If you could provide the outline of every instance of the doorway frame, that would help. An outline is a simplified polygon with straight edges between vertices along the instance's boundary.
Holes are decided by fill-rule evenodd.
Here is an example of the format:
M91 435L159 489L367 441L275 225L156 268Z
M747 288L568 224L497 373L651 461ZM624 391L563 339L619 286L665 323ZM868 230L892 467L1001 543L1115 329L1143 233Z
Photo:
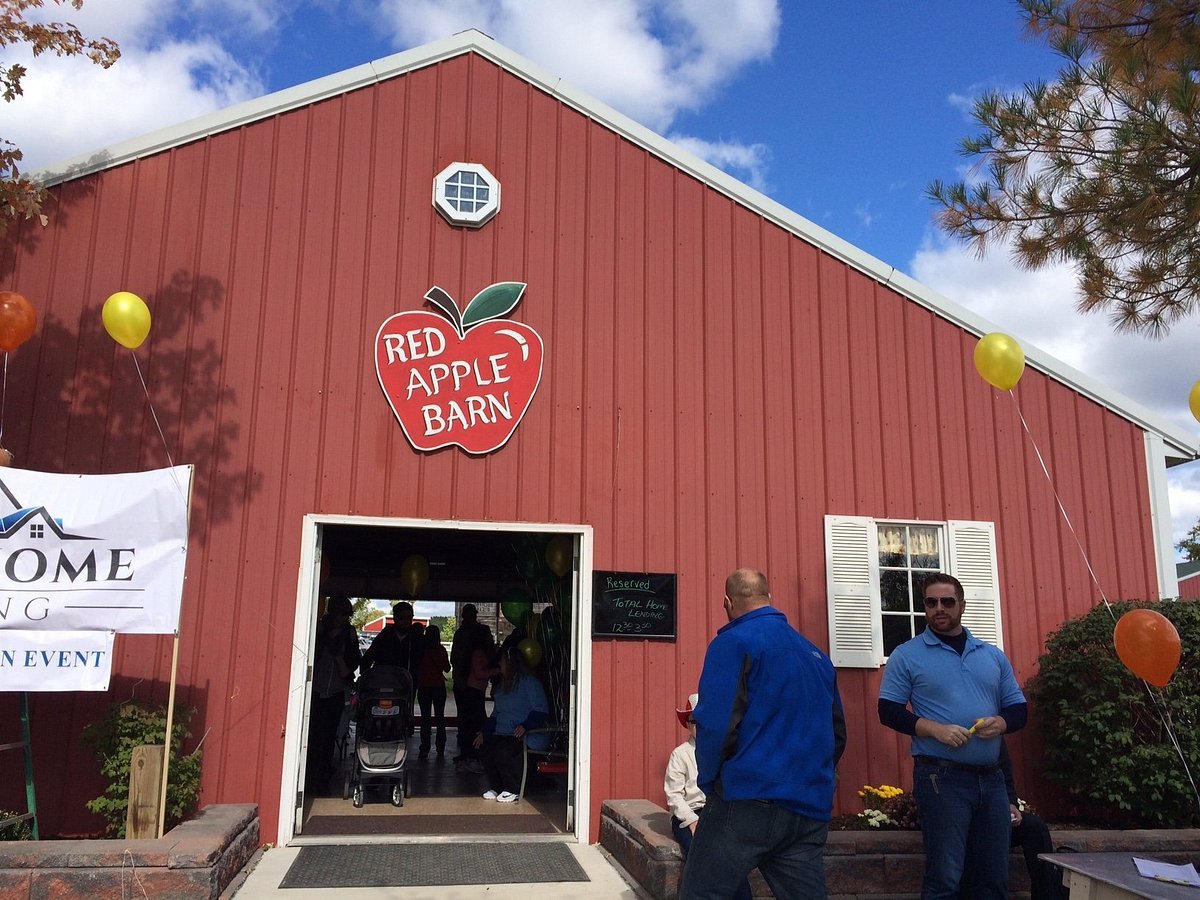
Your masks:
M590 627L592 612L593 531L590 525L554 523L479 521L343 515L307 514L303 519L283 752L277 844L285 847L297 839L295 817L306 749L310 683L308 677L309 651L315 639L320 569L319 539L323 525L474 531L566 534L578 539L578 557L574 560L572 577L577 578L576 603L572 618L572 638L575 729L572 742L572 770L569 781L574 790L573 836L579 843L590 844L591 738L591 709L592 671Z

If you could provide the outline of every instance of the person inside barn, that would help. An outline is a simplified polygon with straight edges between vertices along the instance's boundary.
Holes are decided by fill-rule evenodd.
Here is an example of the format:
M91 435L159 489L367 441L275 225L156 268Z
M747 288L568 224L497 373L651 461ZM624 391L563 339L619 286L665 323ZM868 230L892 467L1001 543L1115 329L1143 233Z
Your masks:
M834 668L828 656L789 625L785 614L773 608L765 574L740 568L727 578L723 603L729 622L718 631L706 653L699 685L699 702L692 714L696 724L697 783L707 797L685 865L679 896L684 900L729 900L756 866L777 897L825 899L824 850L833 803L835 767L845 747L846 727Z
M424 645L424 627L413 624L414 610L412 605L404 600L393 605L393 622L382 629L363 656L361 667L364 672L376 665L391 665L407 669L415 686L418 677L420 660Z
M455 763L465 762L471 755L471 744L474 734L463 721L463 710L470 705L471 699L466 694L476 633L481 626L477 619L477 607L471 603L465 603L460 610L460 623L453 635L449 656L452 668L452 682L458 726L457 731L457 746L459 753L453 758Z
M882 724L911 737L914 762L914 793L923 835L925 863L922 900L956 900L965 869L972 870L973 897L983 900L1005 900L1008 895L1008 855L1011 820L1004 777L999 764L1000 737L1026 725L1028 706L1015 678L1011 664L999 649L974 637L961 623L965 605L963 584L950 574L935 573L924 580L922 594L927 628L891 652L881 682L877 711Z
M360 654L356 633L351 624L352 604L348 596L334 595L328 598L325 613L318 622L313 657L313 679L305 789L313 793L324 793L335 770L334 755L338 729L342 719L354 674L360 663Z
M531 750L544 751L549 747L549 734L542 729L548 719L549 705L541 682L526 668L519 647L511 646L499 656L499 672L501 680L493 695L493 711L473 740L473 745L479 752L489 786L482 798L503 803L514 803L520 799L525 743Z

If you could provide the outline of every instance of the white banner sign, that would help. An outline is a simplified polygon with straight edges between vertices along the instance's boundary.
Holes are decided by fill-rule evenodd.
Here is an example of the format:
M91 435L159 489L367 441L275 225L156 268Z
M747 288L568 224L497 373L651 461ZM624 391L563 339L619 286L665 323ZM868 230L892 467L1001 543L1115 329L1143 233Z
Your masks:
M176 633L185 572L191 465L140 473L103 475L69 475L0 468L0 629L63 631L81 630L163 634Z
M110 631L17 631L12 629L0 631L0 691L108 691L111 672L114 633Z

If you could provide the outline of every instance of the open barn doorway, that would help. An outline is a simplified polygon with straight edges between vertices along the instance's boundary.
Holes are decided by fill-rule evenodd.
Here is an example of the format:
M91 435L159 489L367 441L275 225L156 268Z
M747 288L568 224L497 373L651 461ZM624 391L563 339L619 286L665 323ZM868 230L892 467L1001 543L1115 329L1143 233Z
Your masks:
M280 840L441 839L449 835L579 837L587 822L586 803L587 690L581 669L590 662L579 624L588 622L591 534L586 526L485 523L308 516L297 607L297 624L282 801ZM477 636L492 660L502 647L512 647L524 673L540 682L548 702L546 750L522 758L525 788L517 802L502 805L482 799L489 786L471 746L460 746L459 726L470 722L460 713L451 673L445 673L444 745L440 754L435 689L426 719L419 702L413 704L411 728L400 741L370 740L373 720L365 721L375 689L365 689L362 669L333 741L334 753L326 766L314 765L328 744L315 738L310 727L318 623L331 597L349 597L358 644L364 653L392 621L393 603L411 603L417 628L433 626L447 652L468 604L476 608ZM491 713L497 678L484 689L484 713ZM377 752L384 755L366 763L364 755Z

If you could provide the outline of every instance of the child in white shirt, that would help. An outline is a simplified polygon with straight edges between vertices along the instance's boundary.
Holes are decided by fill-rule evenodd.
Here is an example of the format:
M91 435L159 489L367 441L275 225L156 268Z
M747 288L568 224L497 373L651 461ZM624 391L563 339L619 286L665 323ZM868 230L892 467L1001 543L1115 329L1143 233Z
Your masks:
M675 748L671 753L667 764L664 779L664 788L671 817L672 833L680 846L682 857L686 860L706 799L704 794L697 785L698 772L695 749L696 728L692 713L698 703L698 694L693 693L689 697L685 708L675 710L680 724L689 730L689 739ZM740 885L734 900L751 900L752 894L747 880Z

